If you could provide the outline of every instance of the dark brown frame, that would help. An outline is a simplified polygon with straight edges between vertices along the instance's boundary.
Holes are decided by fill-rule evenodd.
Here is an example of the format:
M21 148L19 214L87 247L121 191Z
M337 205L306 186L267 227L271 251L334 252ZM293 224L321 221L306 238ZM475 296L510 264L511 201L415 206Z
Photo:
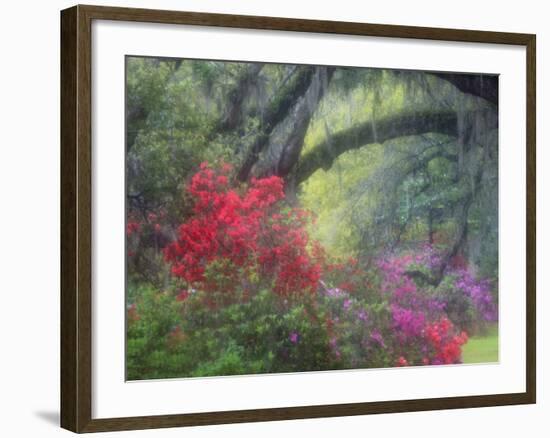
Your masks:
M531 34L510 33L326 21L265 17L88 6L80 5L61 11L61 426L75 432L89 432L280 420L477 407L536 403L536 397L536 200L535 112L536 108L536 36ZM451 41L518 45L526 47L527 157L527 254L526 391L519 393L312 406L120 418L92 419L92 362L91 231L91 179L92 175L91 134L91 20L111 20L292 31Z

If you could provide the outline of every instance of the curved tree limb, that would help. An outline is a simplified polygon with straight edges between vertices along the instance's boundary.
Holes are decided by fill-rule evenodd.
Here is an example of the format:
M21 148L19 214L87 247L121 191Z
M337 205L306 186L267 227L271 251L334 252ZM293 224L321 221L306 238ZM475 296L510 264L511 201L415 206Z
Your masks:
M471 74L441 73L433 73L437 77L447 81L456 86L461 91L484 99L495 105L498 105L498 95L499 91L498 82L498 76L494 75L478 74L479 75Z
M361 124L333 134L329 145L326 140L314 147L300 158L296 168L296 180L297 184L304 181L320 168L328 170L338 156L347 151L359 148L368 144L377 143L382 143L388 140L401 137L431 133L439 133L455 137L458 137L458 114L450 109L445 111L426 111L417 113L389 116L376 122L376 137L371 120L366 121ZM489 129L498 127L498 117L490 111L483 111L483 117L487 117Z

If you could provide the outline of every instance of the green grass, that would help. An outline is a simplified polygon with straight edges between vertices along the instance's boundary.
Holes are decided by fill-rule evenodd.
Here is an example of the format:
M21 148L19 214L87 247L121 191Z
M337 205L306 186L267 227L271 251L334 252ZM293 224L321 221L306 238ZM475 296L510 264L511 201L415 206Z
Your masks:
M463 363L481 363L498 362L498 325L495 324L494 326L490 327L486 335L473 337L469 339L467 343L464 346L462 354Z

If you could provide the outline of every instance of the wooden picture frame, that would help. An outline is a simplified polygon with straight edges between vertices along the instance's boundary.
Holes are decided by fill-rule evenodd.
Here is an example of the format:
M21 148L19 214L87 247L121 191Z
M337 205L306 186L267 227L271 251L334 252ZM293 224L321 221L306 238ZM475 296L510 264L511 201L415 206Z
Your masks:
M88 6L80 5L61 11L61 427L76 432L91 432L311 418L524 404L536 403L536 300L535 279L536 251L535 247L536 189L535 127L536 89L535 71L536 35L526 34L433 28L265 17ZM519 393L338 404L215 412L92 419L92 206L92 158L91 154L92 112L91 74L92 68L92 20L106 20L302 32L497 44L525 46L526 50L526 121L527 180L526 293L526 392Z

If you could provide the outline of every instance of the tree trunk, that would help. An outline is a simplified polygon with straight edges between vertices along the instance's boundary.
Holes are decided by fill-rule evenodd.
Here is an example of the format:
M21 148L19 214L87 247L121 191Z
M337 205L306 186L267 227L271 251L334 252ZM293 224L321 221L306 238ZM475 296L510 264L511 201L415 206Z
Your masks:
M251 170L251 174L260 177L272 175L278 175L287 179L286 188L292 192L293 180L291 173L299 159L311 119L324 95L335 69L328 67L316 67L308 89L290 110L283 121L276 127L269 138L265 151Z
M238 172L237 176L240 181L245 181L250 177L252 169L267 145L275 127L286 118L292 109L308 90L312 80L316 68L307 66L298 68L296 72L283 85L269 104L260 122L260 130L252 146Z

